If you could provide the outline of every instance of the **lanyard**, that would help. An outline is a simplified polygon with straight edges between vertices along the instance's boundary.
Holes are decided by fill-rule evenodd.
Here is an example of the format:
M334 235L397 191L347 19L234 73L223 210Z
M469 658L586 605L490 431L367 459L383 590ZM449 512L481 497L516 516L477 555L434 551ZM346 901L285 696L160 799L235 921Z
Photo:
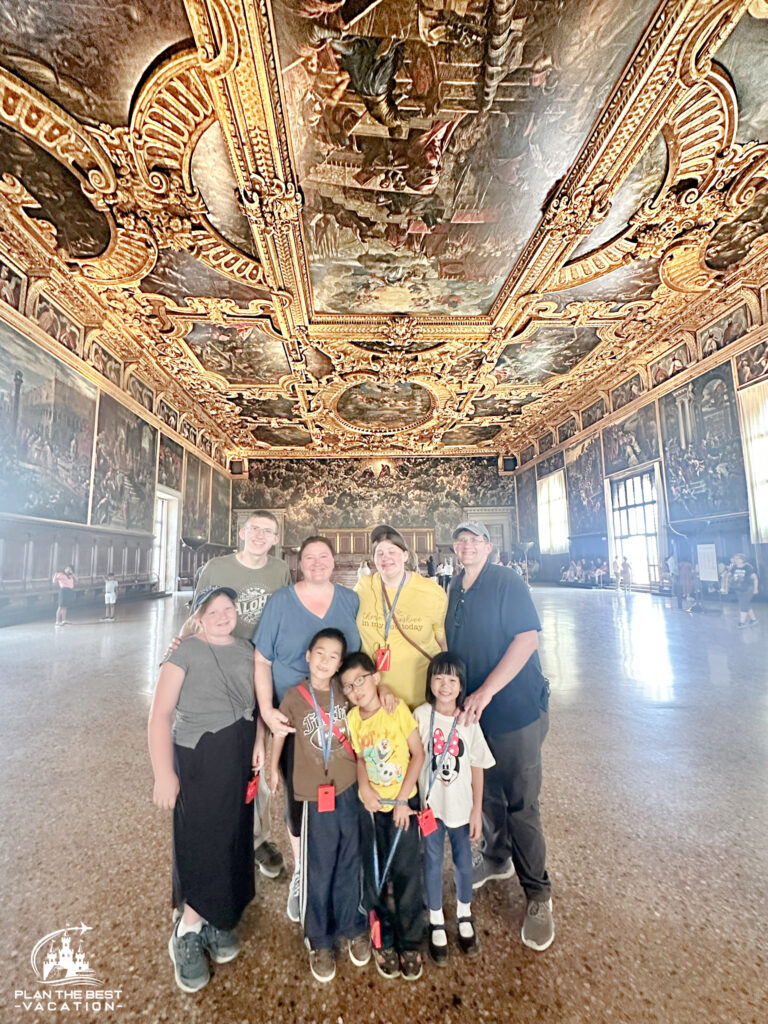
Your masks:
M333 694L333 684L330 685L330 701L329 722L327 734L323 728L323 720L313 687L310 682L309 688L316 716L316 721L320 736L325 770L327 774L330 759L334 725L335 709Z
M391 625L395 612L396 605L403 587L406 581L407 575L407 571L405 571L398 587L396 595L388 612L385 592L385 585L383 579L381 579L382 593L382 605L385 618L384 643L386 644Z
M371 815L373 830L373 861L374 881L376 892L376 897L379 897L386 881L394 855L403 831L403 827L398 827L386 860L383 872L384 873L380 874L380 865L377 846L375 828L375 820L372 812Z
M446 739L444 748L435 768L432 768L432 761L430 757L428 772L429 781L427 791L424 798L424 803L426 806L435 781L441 770L444 762L449 752L450 745L457 728L457 719L454 717L453 723ZM431 712L429 738L430 749L433 753L434 743L434 732L435 712L434 707Z

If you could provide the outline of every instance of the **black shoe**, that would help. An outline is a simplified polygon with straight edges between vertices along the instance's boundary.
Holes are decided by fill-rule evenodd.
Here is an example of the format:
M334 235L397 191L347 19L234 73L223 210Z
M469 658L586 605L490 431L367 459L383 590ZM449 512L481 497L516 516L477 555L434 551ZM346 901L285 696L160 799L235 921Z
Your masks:
M428 945L429 954L433 962L440 967L447 966L448 962L448 951L447 938L444 925L437 925L429 924ZM446 940L442 945L435 944L433 940L434 933L442 930L443 936Z
M285 868L285 861L282 854L278 851L276 847L268 841L265 841L254 849L254 856L257 867L262 874L271 879L277 879Z
M462 953L467 956L472 957L477 955L479 951L479 947L472 916L460 917L457 920L459 926L458 939L458 943ZM468 923L471 927L471 935L463 935L461 931L461 925Z

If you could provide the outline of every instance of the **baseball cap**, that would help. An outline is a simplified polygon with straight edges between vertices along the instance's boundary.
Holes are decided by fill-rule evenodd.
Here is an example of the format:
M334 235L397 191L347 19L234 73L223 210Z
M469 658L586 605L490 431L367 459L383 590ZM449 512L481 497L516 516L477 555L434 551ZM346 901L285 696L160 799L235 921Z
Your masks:
M370 540L372 549L379 541L388 540L405 552L409 551L408 545L401 533L394 528L386 524L381 524L374 528L371 534Z
M490 537L487 529L483 523L475 521L464 521L455 528L452 534L452 539L455 541L460 533L466 531L483 538L486 542L490 543Z
M223 593L233 601L237 600L237 593L234 589L224 586L209 586L196 594L193 600L192 611L195 612L200 609L203 605L219 593Z

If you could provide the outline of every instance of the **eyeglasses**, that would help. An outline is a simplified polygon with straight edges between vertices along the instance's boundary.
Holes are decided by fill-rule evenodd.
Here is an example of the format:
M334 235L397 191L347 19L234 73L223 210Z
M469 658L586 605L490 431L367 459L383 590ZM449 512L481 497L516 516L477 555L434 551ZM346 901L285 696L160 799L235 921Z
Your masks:
M367 673L360 676L355 680L343 685L342 690L343 694L348 694L362 686L365 681L371 677L374 673Z
M257 536L273 536L277 534L274 528L264 528L257 526L249 525L244 528L246 533L247 532L251 533Z
M454 542L454 546L481 546L488 542L483 538L475 536L470 537L459 537Z

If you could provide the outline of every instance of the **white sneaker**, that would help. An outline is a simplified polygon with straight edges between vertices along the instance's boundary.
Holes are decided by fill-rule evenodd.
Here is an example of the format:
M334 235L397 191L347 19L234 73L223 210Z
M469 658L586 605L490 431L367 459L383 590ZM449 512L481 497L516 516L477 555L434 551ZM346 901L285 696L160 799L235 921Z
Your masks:
M300 899L301 865L298 860L290 881L286 910L287 915L290 920L295 923L299 922L301 918L300 907Z

